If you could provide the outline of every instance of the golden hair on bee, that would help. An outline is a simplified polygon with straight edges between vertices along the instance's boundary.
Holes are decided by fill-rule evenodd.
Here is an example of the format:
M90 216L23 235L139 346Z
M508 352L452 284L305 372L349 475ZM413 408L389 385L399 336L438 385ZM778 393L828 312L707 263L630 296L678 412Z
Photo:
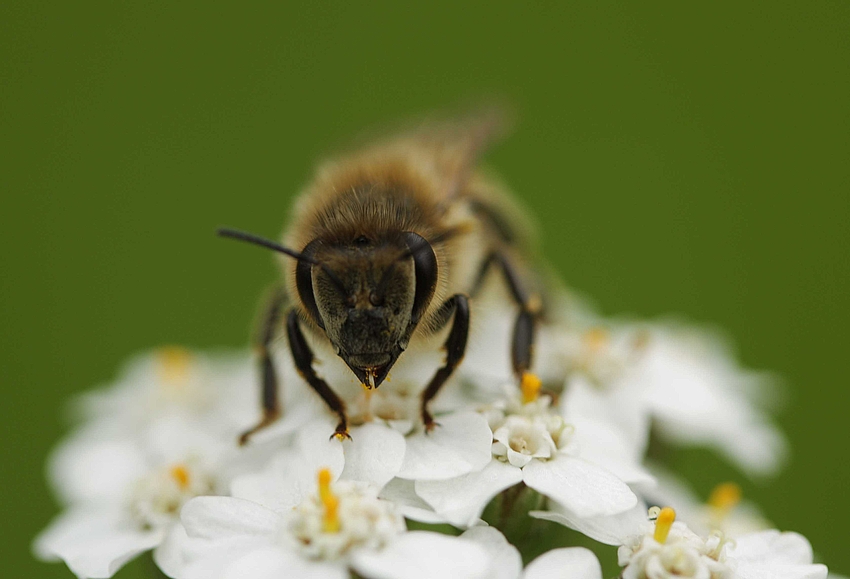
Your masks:
M431 123L321 163L314 178L299 197L282 244L233 230L220 230L221 235L255 243L283 254L283 282L269 305L257 339L262 373L262 421L243 435L241 441L279 418L278 380L269 349L276 335L285 330L297 370L340 420L334 436L348 437L348 419L344 402L314 368L314 354L304 332L330 346L366 388L378 388L401 355L414 343L428 343L428 338L447 330L445 363L422 389L421 420L427 431L436 426L427 406L463 359L469 333L471 300L476 299L490 270L499 270L506 292L518 307L511 342L511 361L519 385L531 366L534 332L542 310L538 284L522 247L524 217L496 181L477 169L478 158L503 128L497 115L487 113L454 122Z

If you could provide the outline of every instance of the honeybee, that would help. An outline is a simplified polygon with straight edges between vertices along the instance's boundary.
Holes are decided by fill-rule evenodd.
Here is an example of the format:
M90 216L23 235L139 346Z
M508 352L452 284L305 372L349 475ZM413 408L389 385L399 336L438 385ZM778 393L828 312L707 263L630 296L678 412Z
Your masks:
M283 280L264 311L257 338L262 380L262 420L240 437L240 444L281 416L277 375L269 347L284 328L295 366L303 378L339 418L333 437L349 438L346 407L342 399L314 369L315 356L309 342L327 345L347 366L366 389L379 388L400 356L411 347L444 347L445 360L421 392L421 421L428 432L436 426L428 405L463 360L469 334L471 309L491 271L498 270L502 284L517 308L510 349L512 367L518 381L524 380L532 362L535 329L543 312L542 288L525 248L524 214L498 182L476 167L479 157L503 130L499 115L483 114L453 122L432 123L377 142L320 165L313 180L297 200L291 223L281 243L231 229L219 229L219 235L259 245L282 254Z

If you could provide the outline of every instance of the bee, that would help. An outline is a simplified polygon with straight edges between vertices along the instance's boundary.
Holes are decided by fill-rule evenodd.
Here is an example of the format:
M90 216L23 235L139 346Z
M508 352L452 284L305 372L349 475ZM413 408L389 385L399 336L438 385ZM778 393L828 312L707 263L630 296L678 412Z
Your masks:
M497 271L506 294L517 306L510 350L513 372L521 383L531 368L535 331L543 312L542 287L530 263L524 214L496 180L476 166L481 155L504 129L499 115L487 113L452 122L436 122L379 141L319 165L314 178L296 202L291 223L281 243L232 229L220 229L219 235L255 244L282 254L283 279L264 312L256 340L262 379L262 420L240 437L240 444L281 416L277 375L270 350L275 338L284 331L297 371L339 419L333 437L350 438L345 403L314 368L316 360L311 344L324 344L342 360L366 389L379 388L401 355L417 347L444 347L445 359L421 392L421 421L427 432L436 426L428 406L464 358L469 334L472 305L479 297L491 272Z

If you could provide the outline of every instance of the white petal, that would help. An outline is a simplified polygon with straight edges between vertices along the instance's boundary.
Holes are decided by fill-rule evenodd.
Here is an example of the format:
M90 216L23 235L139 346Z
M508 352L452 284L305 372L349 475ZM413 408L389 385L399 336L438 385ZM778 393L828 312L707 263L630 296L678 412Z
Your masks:
M407 519L430 524L444 523L448 522L445 518L438 514L420 497L416 494L413 481L396 478L385 484L378 497L393 502L398 508L400 513Z
M348 571L343 563L315 562L302 558L295 554L273 546L253 551L241 557L226 567L222 575L222 579L279 579L283 578L292 579L348 579Z
M532 460L532 456L514 451L512 448L508 447L506 449L506 455L510 464L515 467L520 468L524 467Z
M120 511L96 511L84 509L76 509L62 515L49 526L35 541L34 550L37 556L46 560L63 560L78 577L102 578L111 577L126 563L137 555L154 547L164 538L165 530L143 531L124 517Z
M483 468L491 459L492 433L485 418L477 413L462 412L438 418L439 425L430 433L418 432L407 438L407 447L402 467L397 476L401 478L419 480L442 480L459 476Z
M649 485L653 485L655 481L651 474L640 465L641 456L629 444L621 433L611 425L603 422L590 420L580 420L575 424L576 428L575 435L580 450L579 457L608 470L626 483Z
M130 484L144 475L148 469L143 452L138 445L129 440L99 440L90 435L72 436L72 438L58 447L48 460L48 471L55 490L62 500L68 503L79 501L92 501L101 504L105 501L120 501Z
M344 456L341 441L331 437L336 427L328 422L315 420L300 429L296 441L296 446L300 454L299 463L299 471L308 478L312 477L314 481L316 475L321 468L329 468L334 474L341 473L344 463Z
M420 531L413 531L401 535L381 551L359 551L353 554L351 562L353 568L359 573L372 579L430 579L441 577L456 579L473 578L483 578L488 576L489 564L485 550L473 542L436 533Z
M773 473L782 464L787 448L781 432L770 423L764 411L755 404L753 392L771 387L760 375L740 370L724 346L710 336L674 328L657 328L651 333L648 349L643 358L641 374L646 400L658 426L659 435L678 443L707 444L717 447L750 473L763 475Z
M181 574L183 563L182 549L184 548L187 537L185 530L181 522L176 522L170 529L163 540L153 551L153 557L154 561L161 571L169 577L179 577Z
M743 535L735 540L735 547L730 547L729 555L734 555L738 561L757 561L769 559L777 562L807 564L812 562L813 554L811 546L807 539L801 535L791 532L783 533L774 529Z
M469 529L462 534L461 538L472 541L484 548L487 554L490 564L489 579L519 579L522 569L522 559L518 550L508 542L502 533L492 527L478 526Z
M534 460L522 470L525 484L543 494L560 503L566 508L580 517L595 517L621 513L634 507L637 503L637 498L625 483L606 470L578 458L562 455L545 462Z
M255 536L274 535L280 524L280 515L265 507L247 500L231 497L206 496L194 498L185 504L181 511L181 520L189 537L215 540L221 538L227 538L237 535Z
M533 560L526 568L522 579L602 579L601 567L596 555L588 549L577 547L555 549L547 552Z
M622 513L602 517L580 518L555 503L550 511L532 511L528 514L535 518L552 521L578 531L595 540L608 545L622 545L626 538L640 533L647 522L647 506L639 501L635 507Z
M229 497L199 497L188 502L181 511L181 519L188 535L181 550L184 558L180 579L212 579L222 577L227 566L254 551L271 546L275 543L281 522L280 515L260 505L245 500Z
M231 484L231 492L233 496L253 501L277 512L287 511L299 503L307 496L316 492L317 484L317 475L320 469L329 468L335 480L344 468L344 457L342 444L337 440L329 440L330 435L334 430L334 425L324 421L312 421L299 432L294 448L280 453L260 472L236 477Z
M828 570L825 566L812 564L813 556L811 546L806 538L796 533L767 530L741 536L729 547L728 556L738 562L736 573L741 579L765 579L769 578L784 579L826 579Z
M466 527L475 524L489 501L501 491L522 481L522 471L512 465L493 459L484 469L455 478L443 481L415 481L415 492L449 522L460 527Z
M795 565L791 565L766 563L761 565L751 565L737 568L735 574L735 579L827 579L828 575L828 570L826 566L821 564Z
M352 440L343 442L343 447L345 458L345 467L341 477L345 479L370 482L374 483L378 488L382 487L393 478L402 466L406 445L404 437L397 431L390 427L380 423L370 423L354 428L351 432Z
M638 459L643 455L648 441L649 431L649 415L644 403L640 399L640 391L636 388L601 388L593 386L585 377L579 375L570 379L565 393L561 398L559 404L567 422L575 425L580 433L585 420L604 423L616 428L620 435L627 441L633 454L631 458Z
M298 455L295 451L280 455L271 461L263 471L236 477L231 484L231 494L235 497L248 500L280 513L289 510L298 504L307 496L314 492L316 488L316 482L297 475L293 470L298 470Z

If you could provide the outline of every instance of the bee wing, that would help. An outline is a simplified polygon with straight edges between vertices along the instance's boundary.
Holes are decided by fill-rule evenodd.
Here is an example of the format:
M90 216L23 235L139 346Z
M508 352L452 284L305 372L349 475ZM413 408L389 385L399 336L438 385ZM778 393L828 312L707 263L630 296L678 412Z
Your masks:
M513 124L507 106L480 107L460 115L434 115L422 117L402 124L396 124L363 134L335 154L327 156L327 160L359 159L363 165L363 159L382 159L404 157L417 166L427 166L431 175L442 182L440 197L450 199L458 195L469 178L482 154L493 144L505 136Z
M429 120L422 123L418 129L406 136L402 134L402 139L408 141L410 146L419 149L421 153L432 156L439 172L445 180L445 197L451 199L459 195L472 174L480 158L487 149L506 135L511 125L510 118L505 107L492 106L451 120Z

